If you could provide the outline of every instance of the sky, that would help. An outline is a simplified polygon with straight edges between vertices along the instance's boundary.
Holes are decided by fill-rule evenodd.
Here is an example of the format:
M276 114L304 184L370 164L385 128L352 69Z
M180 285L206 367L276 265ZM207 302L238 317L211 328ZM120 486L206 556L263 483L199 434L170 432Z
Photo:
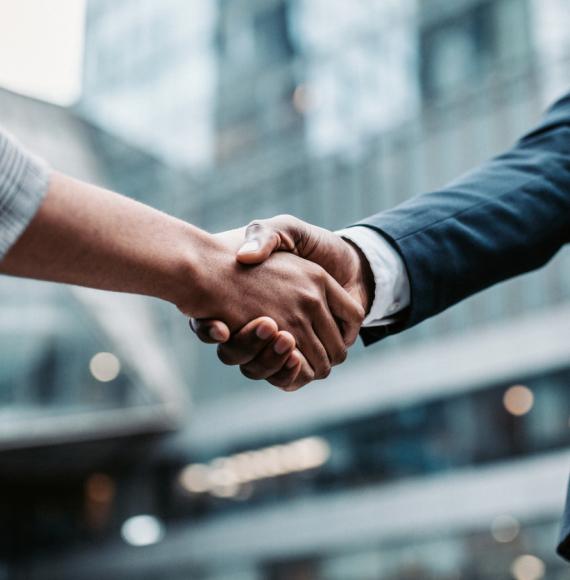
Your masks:
M81 74L83 55L85 0L0 0L0 87L62 105L69 105L76 101L81 92Z

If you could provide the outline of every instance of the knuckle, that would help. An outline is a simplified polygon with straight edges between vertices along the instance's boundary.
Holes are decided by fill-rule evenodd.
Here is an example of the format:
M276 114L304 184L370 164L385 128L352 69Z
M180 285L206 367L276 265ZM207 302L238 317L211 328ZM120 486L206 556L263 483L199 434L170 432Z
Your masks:
M347 335L345 341L346 349L347 349L353 345L356 341L358 337L358 333L359 332L355 331L354 332L346 333Z
M251 380L260 380L261 377L260 377L253 371L248 367L243 365L241 366L240 367L240 371L242 375Z
M251 361L251 362L240 365L240 371L247 373L249 379L250 378L255 377L259 377L261 373L260 367L254 362L256 361Z
M305 324L306 318L301 314L297 311L293 311L288 317L288 324L290 328L302 328ZM295 338L298 340L298 337Z
M241 366L241 368L247 371L250 376L247 378L264 379L271 374L271 368L263 361L259 361L254 359L254 360L248 363Z
M320 380L325 379L330 375L331 371L331 365L327 363L320 368L318 370L315 374L315 378L319 379Z
M258 219L256 220L252 220L247 226L246 230L256 231L264 227L264 220L260 220Z
M295 387L298 389L305 387L305 386L314 381L315 378L313 373L310 377L304 377L299 379L296 383Z
M347 349L345 348L341 348L336 354L334 358L334 364L337 365L342 364L347 359L348 353Z
M217 355L219 360L225 365L232 366L235 364L233 355L226 345L219 345L217 348Z
M321 302L321 297L315 292L309 290L305 290L302 294L302 302L309 310L314 311L321 307L322 303Z
M283 390L287 390L291 385L290 378L288 377L274 377L267 378L267 382L276 387Z
M283 369L265 379L272 385L286 391L295 390L306 384L305 375L302 371L298 373L294 370L287 370Z
M322 303L320 299L320 297L314 296L310 296L307 300L306 304L308 308L312 313L319 313L322 307Z
M307 274L311 280L312 280L316 283L320 283L325 277L325 272L322 267L317 264L312 262L309 262L305 265L307 269Z
M279 214L275 216L272 219L276 221L280 221L295 222L296 218L292 215L291 214L283 213L284 214Z
M233 344L236 350L237 351L243 354L253 355L259 352L269 340L267 339L263 339L258 336L256 332L252 332L249 334L240 336L233 338Z

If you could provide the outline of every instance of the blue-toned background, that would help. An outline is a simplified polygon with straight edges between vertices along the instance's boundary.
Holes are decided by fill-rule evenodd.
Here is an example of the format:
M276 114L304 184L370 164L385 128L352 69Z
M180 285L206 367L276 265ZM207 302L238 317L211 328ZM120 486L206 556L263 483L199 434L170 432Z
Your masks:
M3 278L0 288L0 579L289 580L531 580L568 578L569 570L554 553L570 460L570 254L565 250L542 271L495 287L408 332L366 349L359 344L330 378L291 395L248 381L216 360L215 349L199 344L175 309L156 301ZM118 190L214 232L244 224L252 219L286 212L334 229L441 185L513 143L570 84L570 3L559 0L89 0L77 21L67 21L65 3L52 2L44 27L48 45L62 43L62 54L70 54L65 35L80 27L77 81L63 97L10 80L17 54L4 33L0 42L0 123L62 171ZM8 28L20 26L19 3L0 2L0 18ZM16 68L41 67L42 42L31 37L33 51ZM33 0L25 0L28 19L39 19ZM32 80L49 81L53 70L47 65Z

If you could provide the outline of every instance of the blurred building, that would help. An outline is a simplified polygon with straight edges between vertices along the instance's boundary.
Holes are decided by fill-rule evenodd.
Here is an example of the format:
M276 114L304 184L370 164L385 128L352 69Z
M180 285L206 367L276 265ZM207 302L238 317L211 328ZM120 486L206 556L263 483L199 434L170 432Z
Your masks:
M416 580L567 578L568 570L554 552L569 466L570 352L567 339L570 322L570 253L565 249L543 270L490 289L414 329L369 348L356 347L349 361L327 379L291 396L241 378L236 370L221 367L212 348L181 341L173 324L161 336L174 349L195 402L188 426L159 444L137 470L109 472L123 491L114 505L113 518L94 543L93 534L27 563L32 578L197 578L205 580ZM175 212L214 232L284 211L334 229L441 185L506 147L531 126L549 101L567 87L570 59L567 3L560 0L357 1L222 0L205 16L202 2L143 2L93 0L88 10L85 97L76 110L79 115L173 161L200 168L200 182L177 190ZM193 73L212 80L206 104L196 104ZM85 478L92 498L109 489L107 480ZM173 198L164 187L149 202L157 206ZM178 144L192 141L182 159ZM193 133L193 114L201 119Z
M213 157L213 106L215 102L216 75L215 29L217 12L216 3L205 0L125 1L97 0L88 4L86 34L86 53L84 67L84 97L80 106L84 113L113 134L119 135L174 164L190 165L196 168L208 167Z

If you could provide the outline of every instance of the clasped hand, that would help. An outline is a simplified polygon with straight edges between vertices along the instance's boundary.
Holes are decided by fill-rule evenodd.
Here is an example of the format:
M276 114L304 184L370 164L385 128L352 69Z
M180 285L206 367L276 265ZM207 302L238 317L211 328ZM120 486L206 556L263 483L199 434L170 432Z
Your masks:
M286 391L296 390L313 380L328 377L332 367L346 360L348 348L355 342L374 290L373 276L368 263L358 248L331 232L286 215L251 223L247 228L217 234L215 238L226 250L223 260L227 260L227 249L233 254L231 262L221 269L229 273L229 279L219 279L214 298L199 318L191 320L191 326L204 343L218 343L218 356L224 364L239 365L241 372L250 379L263 379ZM212 271L219 271L214 264L210 264Z

